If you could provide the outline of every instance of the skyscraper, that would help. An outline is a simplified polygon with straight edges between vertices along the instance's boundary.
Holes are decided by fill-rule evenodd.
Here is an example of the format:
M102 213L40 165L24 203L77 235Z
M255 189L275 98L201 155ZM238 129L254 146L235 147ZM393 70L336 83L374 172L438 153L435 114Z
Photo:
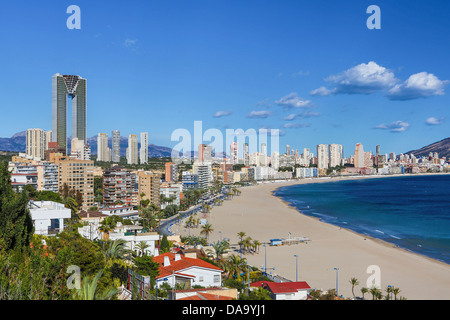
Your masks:
M141 132L140 135L141 147L139 153L140 151L140 163L143 164L148 162L148 132Z
M86 81L87 80L75 75L61 75L57 72L52 78L52 142L58 142L58 147L66 151L67 153L67 96L70 96L72 104L72 139L76 138L79 140L86 141Z
M97 138L97 161L103 161L107 162L111 161L111 150L108 146L108 137L106 133L99 133L99 134Z
M231 163L234 164L238 164L238 142L232 142L230 146L230 151Z
M116 163L120 162L120 131L118 130L113 130L112 133L112 149L111 160Z
M318 169L328 169L329 162L328 149L328 145L322 144L318 145L317 146L317 153Z
M45 131L41 129L35 128L37 129L28 129L26 132L26 153L30 156L39 158L44 159L44 153L48 148L49 136L51 136L51 131Z
M244 159L244 164L245 166L249 166L250 161L249 156L249 147L248 143L244 143L244 148L243 152L245 153L243 153Z
M126 151L127 157L127 163L130 164L138 164L138 142L137 135L133 134L130 134L129 136L128 143L128 147Z
M363 146L361 143L357 143L355 149L354 163L354 167L359 168L364 167L364 151Z
M338 144L330 144L329 147L329 166L332 167L340 166L343 158L343 149L342 145Z

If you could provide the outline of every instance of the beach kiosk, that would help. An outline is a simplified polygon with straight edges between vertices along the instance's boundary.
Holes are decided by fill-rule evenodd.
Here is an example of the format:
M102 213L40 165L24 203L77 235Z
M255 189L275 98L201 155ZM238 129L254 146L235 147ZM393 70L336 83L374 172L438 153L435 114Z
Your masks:
M270 239L270 244L271 246L275 246L282 245L282 239Z

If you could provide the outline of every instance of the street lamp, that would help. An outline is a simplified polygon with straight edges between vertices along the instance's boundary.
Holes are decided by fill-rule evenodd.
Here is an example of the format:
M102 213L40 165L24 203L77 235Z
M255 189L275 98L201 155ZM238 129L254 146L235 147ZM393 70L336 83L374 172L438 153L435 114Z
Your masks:
M294 255L294 256L296 259L296 283L298 280L298 255Z
M336 269L336 296L338 296L338 274L339 268L334 268L335 271Z

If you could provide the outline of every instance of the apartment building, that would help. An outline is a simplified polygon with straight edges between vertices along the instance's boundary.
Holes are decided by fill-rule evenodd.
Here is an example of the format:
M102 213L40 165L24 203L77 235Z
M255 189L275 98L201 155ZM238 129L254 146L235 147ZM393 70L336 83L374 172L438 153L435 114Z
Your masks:
M149 199L150 203L154 203L155 205L160 206L160 196L161 174L155 173L148 171L137 171L138 181L138 191L139 201Z

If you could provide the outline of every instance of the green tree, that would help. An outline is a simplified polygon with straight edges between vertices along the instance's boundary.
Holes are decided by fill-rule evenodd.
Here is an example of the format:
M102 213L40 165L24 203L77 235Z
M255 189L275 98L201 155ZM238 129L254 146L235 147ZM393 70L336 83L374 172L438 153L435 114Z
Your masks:
M4 240L4 244L7 249L14 249L18 248L21 250L28 248L33 234L33 225L30 212L28 208L29 197L27 192L23 191L16 194L11 186L10 175L6 162L0 162L0 234Z
M208 241L209 234L213 232L215 230L211 227L213 226L209 223L207 223L202 226L202 230L200 232L201 235L204 235L206 240Z
M72 298L75 300L109 300L116 296L118 292L118 288L111 287L101 291L97 289L98 283L103 273L103 270L100 270L94 277L88 276L84 277L80 289L76 289L73 291Z
M166 235L163 235L162 239L161 240L160 247L161 253L164 253L169 252L171 247Z
M359 285L359 283L358 279L353 277L354 278L349 279L351 280L349 281L352 286L352 293L354 299L355 297L354 290L355 286Z

